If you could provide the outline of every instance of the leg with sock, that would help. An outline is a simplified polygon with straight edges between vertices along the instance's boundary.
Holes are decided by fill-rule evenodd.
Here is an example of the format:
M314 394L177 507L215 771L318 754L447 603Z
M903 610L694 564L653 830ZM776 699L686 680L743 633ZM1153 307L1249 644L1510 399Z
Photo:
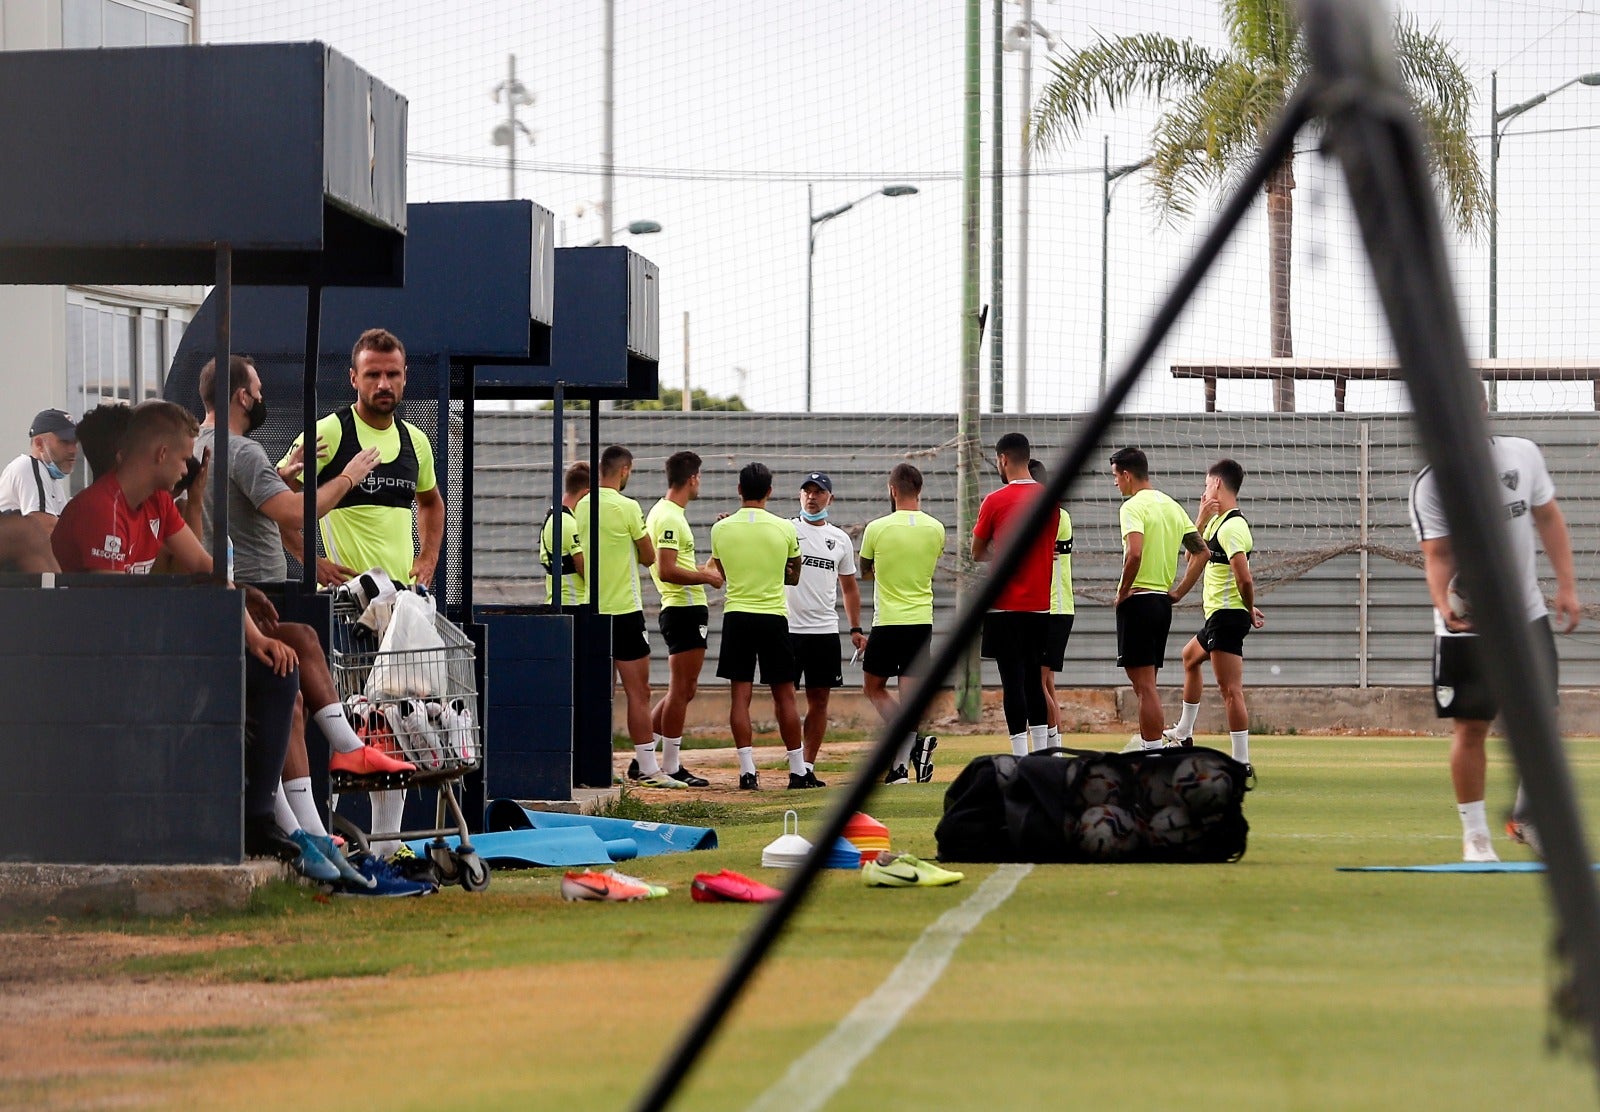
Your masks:
M1486 774L1485 744L1490 722L1455 718L1450 761L1452 778L1463 834L1463 860L1470 862L1491 862L1500 860L1493 848L1485 814Z

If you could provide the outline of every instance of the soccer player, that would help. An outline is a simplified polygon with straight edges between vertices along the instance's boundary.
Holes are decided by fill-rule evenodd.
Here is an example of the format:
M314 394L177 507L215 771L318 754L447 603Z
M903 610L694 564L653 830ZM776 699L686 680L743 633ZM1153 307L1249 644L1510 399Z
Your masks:
M1463 834L1463 861L1490 862L1500 860L1492 845L1485 812L1486 767L1485 740L1499 709L1484 670L1491 649L1477 646L1475 629L1455 586L1456 560L1434 472L1425 467L1411 486L1410 505L1413 527L1422 549L1426 580L1435 615L1434 690L1437 717L1454 720L1450 767ZM1492 436L1490 454L1500 487L1516 577L1506 588L1519 596L1535 642L1546 659L1547 697L1555 704L1558 687L1558 663L1545 596L1539 584L1535 533L1556 575L1555 605L1563 633L1577 628L1580 615L1570 537L1541 450L1533 441L1521 437ZM1520 786L1507 827L1508 836L1539 853L1538 835L1526 816L1524 794Z
M705 566L697 565L694 535L685 512L688 503L699 498L702 459L692 451L678 451L667 458L665 465L668 493L653 506L645 522L657 557L650 570L661 600L659 628L668 650L669 682L667 691L651 710L653 741L662 744L660 766L664 774L688 787L706 787L710 782L681 766L682 735L688 706L697 693L698 679L706 653L709 622L706 587L721 588L723 576L707 561ZM642 776L643 768L629 767L630 778Z
M569 465L564 474L561 512L562 606L576 606L587 598L583 546L585 538L578 535L574 507L590 492L591 480L589 463L579 461ZM553 604L552 591L554 560L551 549L554 538L551 526L555 511L554 506L547 514L540 536L540 562L546 573L546 602Z
M1139 732L1126 749L1159 748L1164 745L1162 710L1156 684L1158 670L1163 666L1174 598L1172 591L1179 548L1194 556L1206 551L1193 522L1179 504L1151 484L1146 453L1135 447L1124 447L1110 458L1113 480L1124 500L1119 512L1124 548L1124 560L1115 598L1118 662L1127 674L1139 701ZM1178 597L1185 593L1202 572L1204 564L1192 562Z
M1214 463L1208 471L1197 522L1207 550L1204 556L1189 558L1202 564L1204 627L1183 646L1183 705L1178 723L1162 733L1167 742L1190 745L1203 689L1202 664L1209 659L1223 702L1233 758L1249 765L1248 715L1242 682L1244 639L1252 628L1261 628L1266 619L1255 605L1254 583L1249 563L1254 541L1248 524L1239 508L1237 498L1245 472L1235 460L1225 458ZM1174 591L1174 601L1180 601L1188 589ZM1193 582L1186 574L1185 585Z
M612 661L624 689L628 733L640 767L640 782L650 787L681 789L685 784L664 774L657 761L650 723L649 647L637 564L649 567L655 562L655 552L638 502L623 495L631 474L633 455L626 447L611 444L601 454L597 545L599 562L597 592L599 613L612 615ZM574 509L576 530L587 542L595 495L593 491L579 499Z
M786 588L789 632L807 698L802 727L807 787L825 787L815 776L814 767L826 729L831 690L844 684L836 602L842 596L853 646L858 653L867 643L860 624L860 598L852 540L846 532L827 520L833 494L830 476L815 470L804 477L799 495L800 512L793 520L798 532L802 564L799 584Z
M1060 521L1058 516L1029 541L1025 559L999 595L983 623L981 655L995 660L1000 673L1005 715L1013 753L1018 756L1047 747L1049 729L1045 695L1039 670L1046 656L1056 540ZM987 562L1020 524L1042 491L1029 470L1031 447L1025 434L1014 432L1002 435L996 443L996 466L1006 485L984 498L973 532L973 559Z
M796 526L764 509L772 488L771 471L761 463L750 463L740 470L738 484L742 508L714 523L711 531L712 563L724 578L725 602L718 676L730 681L730 723L740 767L739 788L759 790L752 745L753 731L749 712L758 662L762 681L769 687L789 766L789 789L807 788L800 724L795 703L796 662L788 633L784 586L798 583L802 567Z
M907 462L894 466L887 480L892 513L869 522L863 534L860 556L861 577L875 581L874 626L867 639L863 661L863 691L887 723L898 711L899 701L888 689L889 678L898 677L897 694L903 699L928 666L933 617L933 577L946 540L946 526L919 507L923 480L920 470ZM937 737L921 737L914 729L900 744L884 782L888 784L907 784L913 771L919 783L931 781L934 769L932 754L937 745Z
M1060 745L1060 705L1055 683L1057 674L1064 666L1065 652L1074 622L1075 608L1072 585L1071 556L1073 545L1072 521L1069 514L1063 506L1060 511L1055 544L1054 568L1051 591L1051 603L1041 677L1046 699L1047 733L1046 748ZM1030 477L1043 486L1047 481L1047 470L1038 459L1029 462Z

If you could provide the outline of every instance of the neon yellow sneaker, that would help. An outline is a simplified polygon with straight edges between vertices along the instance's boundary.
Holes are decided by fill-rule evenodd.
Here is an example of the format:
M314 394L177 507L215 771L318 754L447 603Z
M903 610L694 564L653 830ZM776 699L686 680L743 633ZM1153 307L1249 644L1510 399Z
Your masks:
M947 870L909 854L894 856L883 853L862 867L863 882L868 886L907 887L939 887L958 883L964 879L964 873Z
M657 899L669 895L669 890L666 886L653 883L646 880L624 874L613 868L606 871L604 875L620 883L638 886L648 891L647 899Z

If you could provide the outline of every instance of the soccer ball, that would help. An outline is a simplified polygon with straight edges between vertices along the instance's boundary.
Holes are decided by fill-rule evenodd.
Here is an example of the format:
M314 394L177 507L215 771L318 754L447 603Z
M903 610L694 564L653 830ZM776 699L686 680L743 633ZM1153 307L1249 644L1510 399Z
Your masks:
M1219 755L1197 754L1186 758L1179 763L1173 774L1173 786L1179 799L1194 818L1201 819L1223 809L1234 797L1234 786L1232 777Z
M1138 827L1132 816L1122 808L1114 805L1091 806L1083 812L1078 825L1079 843L1086 855L1095 860L1108 861L1121 859L1137 848L1139 839Z
M1084 807L1089 808L1105 805L1118 805L1122 803L1126 785L1123 769L1106 762L1097 762L1086 767L1078 784L1079 799Z
M1151 840L1159 845L1172 846L1184 844L1200 833L1191 822L1188 811L1182 805L1169 805L1156 810L1147 823L1147 827Z
M1447 587L1447 602L1452 616L1459 620L1468 620L1471 616L1471 605L1461 588L1458 575L1453 575Z
M1177 803L1179 798L1172 782L1173 765L1165 761L1145 762L1138 775L1138 783L1142 807L1152 813Z

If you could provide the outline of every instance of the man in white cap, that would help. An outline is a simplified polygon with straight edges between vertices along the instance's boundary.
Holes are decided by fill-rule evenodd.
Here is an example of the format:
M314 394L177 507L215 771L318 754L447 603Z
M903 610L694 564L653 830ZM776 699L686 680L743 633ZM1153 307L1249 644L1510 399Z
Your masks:
M17 457L0 472L0 514L18 514L42 527L47 535L53 531L59 514L69 499L68 478L77 461L78 449L75 423L65 411L50 408L36 415L29 429L30 444L29 451Z

